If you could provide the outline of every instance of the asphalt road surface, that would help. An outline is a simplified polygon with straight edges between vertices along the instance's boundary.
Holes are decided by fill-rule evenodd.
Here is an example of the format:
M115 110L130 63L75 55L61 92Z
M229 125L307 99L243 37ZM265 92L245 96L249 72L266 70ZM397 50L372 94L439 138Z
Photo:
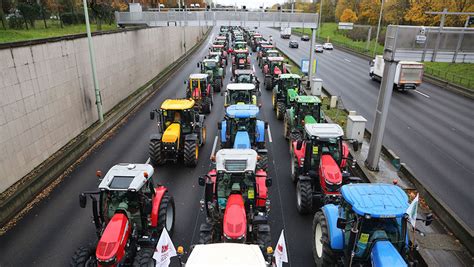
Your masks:
M67 266L72 255L77 248L95 240L95 229L92 223L90 202L86 209L79 208L78 194L83 191L96 189L98 184L95 172L100 169L105 173L109 168L118 163L143 163L147 161L149 136L156 131L156 124L149 120L149 111L160 106L165 99L184 97L185 89L183 82L192 73L200 72L196 65L208 51L207 44L200 48L172 78L163 84L162 88L120 128L66 177L48 197L36 206L13 228L0 238L0 266ZM296 209L295 188L290 178L288 146L282 135L283 130L282 123L276 119L271 106L271 95L269 91L262 91L262 105L260 117L269 122L267 141L270 165L269 174L273 179L273 185L270 189L271 208L270 217L270 224L272 228L272 244L275 245L282 229L285 229L290 262L287 266L313 266L311 243L311 230L312 216L300 216ZM209 170L210 163L209 158L217 131L217 121L222 119L224 114L223 97L216 93L212 113L206 117L207 135L207 144L199 150L199 162L197 168L187 168L180 164L176 165L171 164L155 169L154 182L166 185L174 197L176 205L176 215L175 230L172 238L175 246L181 245L187 249L198 241L199 225L204 219L204 214L200 210L199 200L203 197L203 189L197 185L197 178ZM263 78L258 66L254 64L258 75L263 87ZM178 266L176 258L171 265ZM225 83L229 82L230 75L227 75ZM216 35L216 28L210 38Z
M474 202L474 182L474 166L473 162L474 150L474 101L455 94L429 83L424 83L416 90L403 93L394 91L392 99L386 126L384 145L392 149L415 173L417 178L427 187L433 190L470 228L474 230L474 214L472 210ZM316 54L317 64L317 76L323 79L323 85L330 93L341 97L345 107L349 110L354 110L368 120L366 127L372 131L380 83L371 80L368 74L369 70L368 61L335 48L334 50ZM265 37L272 35L277 47L283 51L293 60L298 63L302 58L309 59L310 42L302 42L298 36L291 36L299 41L299 49L288 48L288 41L280 38L277 30L266 28L261 30Z

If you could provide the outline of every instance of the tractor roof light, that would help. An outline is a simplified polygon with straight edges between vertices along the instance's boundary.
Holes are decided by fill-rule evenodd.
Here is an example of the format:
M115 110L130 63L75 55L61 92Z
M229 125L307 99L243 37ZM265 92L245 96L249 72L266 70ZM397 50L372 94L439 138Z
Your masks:
M99 170L96 171L96 176L100 178L102 176L102 172Z
M371 219L371 215L370 214L366 214L364 215L365 219L370 220Z
M272 255L273 253L273 248L270 246L269 245L266 249L267 254Z
M148 178L149 177L148 172L144 172L143 174L145 178Z
M178 246L177 250L177 254L181 254L180 255L184 254L184 250L183 246Z

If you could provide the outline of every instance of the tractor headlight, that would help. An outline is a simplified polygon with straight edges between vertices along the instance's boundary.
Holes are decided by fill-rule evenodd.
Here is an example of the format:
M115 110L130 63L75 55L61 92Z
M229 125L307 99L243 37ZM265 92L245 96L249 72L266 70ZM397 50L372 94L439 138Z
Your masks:
M300 167L302 168L304 165L304 158L301 158L300 161Z
M115 263L116 261L116 256L114 256L109 259L105 260L101 260L97 259L98 262L106 265L111 265Z

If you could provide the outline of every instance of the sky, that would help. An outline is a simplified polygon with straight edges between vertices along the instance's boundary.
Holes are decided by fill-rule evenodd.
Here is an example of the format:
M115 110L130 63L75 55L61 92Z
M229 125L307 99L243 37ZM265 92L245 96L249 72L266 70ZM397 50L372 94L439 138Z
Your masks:
M273 5L277 3L281 3L286 2L283 0L214 0L214 3L224 5L232 5L236 4L239 6L246 5L247 9L254 8L258 8L263 5L265 6L263 7L268 7Z

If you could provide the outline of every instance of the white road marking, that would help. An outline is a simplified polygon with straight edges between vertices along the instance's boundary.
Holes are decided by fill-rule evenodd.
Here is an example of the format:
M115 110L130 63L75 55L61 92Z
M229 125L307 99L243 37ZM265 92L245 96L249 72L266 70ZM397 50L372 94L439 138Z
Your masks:
M414 92L415 92L427 98L430 98L430 96L419 91L415 89Z
M209 39L208 44L210 44L214 41L213 40L214 33L212 33Z
M146 161L145 164L149 164L151 159L150 160L150 156Z
M351 61L349 59L345 58L344 59L344 60L350 63Z
M254 64L252 64L253 71L255 74L255 68Z
M271 134L270 125L268 125L267 131L269 139L269 142L272 143L272 135Z
M214 156L217 143L218 139L218 136L215 136L215 137L212 150L211 153L210 158L211 160L213 156Z

